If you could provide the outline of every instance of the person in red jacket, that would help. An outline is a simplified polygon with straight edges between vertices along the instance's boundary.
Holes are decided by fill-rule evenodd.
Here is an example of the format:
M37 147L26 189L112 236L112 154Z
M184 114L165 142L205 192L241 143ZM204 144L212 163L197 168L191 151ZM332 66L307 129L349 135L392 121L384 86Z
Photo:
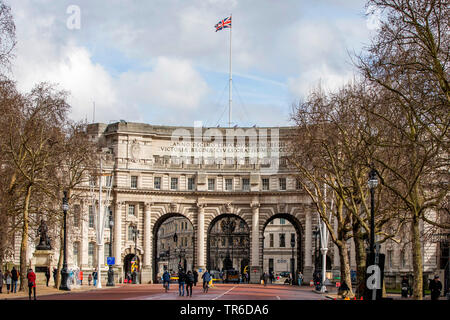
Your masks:
M31 295L33 289L34 295L34 300L36 300L36 275L31 268L30 268L27 274L28 283L29 291L29 300L31 300Z

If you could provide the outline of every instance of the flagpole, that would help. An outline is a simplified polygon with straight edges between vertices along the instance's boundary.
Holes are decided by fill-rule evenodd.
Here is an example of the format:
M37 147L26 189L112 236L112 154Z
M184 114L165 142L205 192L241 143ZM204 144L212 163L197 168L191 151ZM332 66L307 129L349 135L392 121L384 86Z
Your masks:
M229 80L229 120L228 124L230 128L231 127L232 109L232 22L232 14L230 14L230 19L231 23L230 28L230 61Z

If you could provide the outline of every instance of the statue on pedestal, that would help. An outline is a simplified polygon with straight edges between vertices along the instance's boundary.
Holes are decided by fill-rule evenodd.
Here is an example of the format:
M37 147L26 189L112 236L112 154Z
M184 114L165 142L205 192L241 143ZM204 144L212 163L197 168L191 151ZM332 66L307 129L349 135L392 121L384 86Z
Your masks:
M44 220L41 220L38 230L37 229L39 236L40 234L40 239L39 243L36 247L37 250L50 250L52 249L50 241L50 239L47 234L48 230L48 228Z

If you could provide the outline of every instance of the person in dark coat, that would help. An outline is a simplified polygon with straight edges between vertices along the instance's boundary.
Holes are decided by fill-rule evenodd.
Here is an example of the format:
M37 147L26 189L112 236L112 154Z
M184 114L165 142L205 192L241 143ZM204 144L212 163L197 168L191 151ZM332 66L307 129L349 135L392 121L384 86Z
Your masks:
M401 292L402 298L406 298L408 297L409 287L409 282L407 277L405 276L404 276L401 283Z
M439 300L439 298L441 294L442 288L442 284L439 279L439 276L435 274L434 278L435 279L431 281L430 284L429 288L431 292L431 300Z
M47 267L45 272L46 282L46 286L48 287L50 276L50 271L49 267Z
M198 273L195 269L193 272L194 282L194 286L196 286L196 284L198 281Z
M4 280L4 276L0 268L0 295L2 292L3 284Z
M165 270L162 277L163 283L163 285L167 292L170 288L170 277L171 277L168 271L166 270Z
M194 276L190 270L189 270L186 276L186 288L187 296L193 297L192 296L192 290L194 282Z
M16 293L18 280L19 278L19 273L14 266L11 272L12 283L11 286L11 292L12 292Z
M34 300L36 300L36 275L31 268L28 271L27 275L29 291L29 300L31 300L31 294L33 290L34 296Z
M53 270L53 278L55 287L56 289L56 284L57 274L58 270L57 272L57 268L54 267Z
M183 270L184 269L180 269L179 274L178 272L179 294L180 296L184 296L185 291L185 287L186 275Z
M264 272L263 276L264 280L263 278L264 282L264 286L266 286L269 280L269 276L268 273Z

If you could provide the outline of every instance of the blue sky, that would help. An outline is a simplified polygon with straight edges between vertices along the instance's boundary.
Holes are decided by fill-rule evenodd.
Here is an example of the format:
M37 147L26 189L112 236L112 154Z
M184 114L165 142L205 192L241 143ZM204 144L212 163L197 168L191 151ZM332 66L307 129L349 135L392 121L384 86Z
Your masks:
M320 84L326 89L334 89L351 79L355 71L350 62L349 52L359 52L376 30L365 15L365 0L276 1L206 0L99 1L33 0L9 0L16 23L18 44L13 69L13 76L22 90L30 90L38 81L49 81L70 92L71 116L75 120L87 118L90 123L93 119L93 101L96 107L95 120L107 123L121 119L156 124L179 125L193 125L194 121L203 121L205 126L227 125L228 113L229 28L215 33L214 25L221 19L233 13L233 125L246 126L281 126L290 124L289 117L292 105L306 96L311 88ZM71 17L66 8L75 4L80 11L80 29L68 29L67 20Z

